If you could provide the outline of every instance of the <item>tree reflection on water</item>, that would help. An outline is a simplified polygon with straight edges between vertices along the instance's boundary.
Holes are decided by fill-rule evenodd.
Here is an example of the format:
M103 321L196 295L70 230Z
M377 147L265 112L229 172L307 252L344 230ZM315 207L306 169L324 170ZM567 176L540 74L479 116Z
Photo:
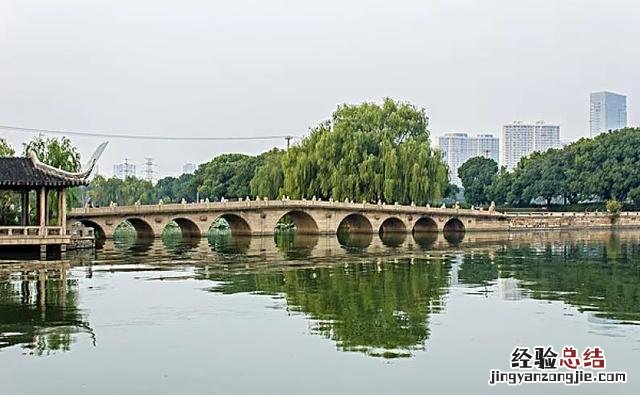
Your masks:
M286 299L289 311L303 313L314 321L312 331L335 341L340 349L347 351L359 351L369 355L390 358L411 356L411 351L423 349L429 336L429 314L441 312L443 305L443 296L447 290L449 268L448 264L428 262L417 259L399 259L391 262L369 260L344 263L338 266L326 266L293 270L280 270L261 273L209 274L207 278L224 282L214 291L225 293L248 292L275 295L283 294Z

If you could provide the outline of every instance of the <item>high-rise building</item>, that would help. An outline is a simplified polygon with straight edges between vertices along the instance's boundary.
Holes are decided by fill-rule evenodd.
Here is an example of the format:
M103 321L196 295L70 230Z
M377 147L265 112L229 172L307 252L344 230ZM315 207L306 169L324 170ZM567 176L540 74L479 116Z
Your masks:
M194 173L196 169L196 165L192 163L185 163L183 166L182 170L183 174L190 174Z
M128 177L136 177L136 168L135 164L129 163L127 158L123 163L113 165L113 169L114 177L124 180Z
M610 92L605 91L601 92L595 92L590 94L590 131L591 137L595 137L599 133L625 128L627 125L627 115L626 96Z
M504 125L502 132L501 159L500 164L508 169L512 169L516 167L521 158L526 156L536 151L546 151L547 149L560 147L560 126L556 125L548 125L541 121L532 124L520 122Z
M497 162L499 158L499 139L490 134L481 134L476 137L471 137L464 133L448 133L438 138L439 146L443 154L443 158L449 167L449 175L451 183L461 186L461 182L458 176L458 168L469 159L476 156L482 156L493 159Z

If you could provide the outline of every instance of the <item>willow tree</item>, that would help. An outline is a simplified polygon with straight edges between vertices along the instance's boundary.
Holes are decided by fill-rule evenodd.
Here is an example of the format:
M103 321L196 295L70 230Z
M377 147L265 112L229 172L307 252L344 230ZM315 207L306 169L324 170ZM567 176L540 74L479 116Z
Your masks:
M295 198L309 198L315 196L326 199L331 198L338 200L351 199L355 201L379 201L423 204L441 198L448 182L447 168L440 155L430 144L427 117L424 110L407 103L385 99L381 105L374 103L365 103L357 105L340 105L330 119L316 126L302 142L288 150L282 160L284 175L283 193Z

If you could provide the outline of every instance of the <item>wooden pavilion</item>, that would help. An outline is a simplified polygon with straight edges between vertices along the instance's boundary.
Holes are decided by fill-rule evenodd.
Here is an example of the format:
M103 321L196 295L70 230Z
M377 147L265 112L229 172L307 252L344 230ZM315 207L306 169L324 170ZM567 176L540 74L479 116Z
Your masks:
M68 188L88 185L88 178L98 158L104 149L106 143L101 145L82 171L77 173L69 172L44 164L32 153L27 157L0 157L0 193L9 191L16 192L20 196L19 203L19 225L13 223L9 225L0 223L0 250L19 250L24 249L28 246L34 247L39 246L41 259L46 258L48 252L64 252L71 239L66 222L67 192ZM31 205L35 200L35 216L31 215ZM53 210L52 203L56 206ZM54 217L50 218L53 212Z

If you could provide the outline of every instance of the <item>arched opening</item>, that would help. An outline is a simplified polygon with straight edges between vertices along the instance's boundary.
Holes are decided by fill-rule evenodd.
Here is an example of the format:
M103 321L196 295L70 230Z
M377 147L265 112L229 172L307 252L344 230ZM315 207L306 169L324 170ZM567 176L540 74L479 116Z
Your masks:
M437 233L438 231L437 222L436 224L435 220L429 217L420 217L416 222L413 228L413 234L424 233Z
M446 222L444 228L444 236L447 241L452 244L455 245L459 244L464 238L465 228L463 223L460 219L456 218L452 218Z
M391 234L406 234L407 230L405 225L403 221L396 217L390 217L383 221L380 227L379 232L380 236Z
M465 227L463 223L460 219L456 218L451 218L445 223L444 228L444 232L463 232L465 231Z
M172 222L178 227L181 234L182 238L200 238L201 234L200 230L196 223L189 219L185 218L174 218ZM166 230L170 225L165 226L165 232Z
M313 217L304 211L295 210L287 213L280 218L276 225L275 231L276 233L284 231L294 231L298 234L305 234L314 235L319 234L319 229L317 224Z
M93 221L89 220L80 220L73 224L72 225L72 230L76 225L78 223L83 226L88 228L92 228L94 232L94 236L96 241L106 239L106 234L104 230L100 225Z
M354 213L347 216L341 221L338 227L338 233L346 232L350 233L369 234L373 234L373 228L370 221L367 217L363 215L358 213Z
M215 219L209 230L209 234L219 235L224 234L230 234L234 236L239 235L246 236L250 236L252 232L248 222L238 215L234 214L224 214Z
M114 231L114 238L118 238L122 239L129 238L129 239L133 238L141 240L153 239L154 233L151 225L144 220L139 218L128 218L117 226Z

